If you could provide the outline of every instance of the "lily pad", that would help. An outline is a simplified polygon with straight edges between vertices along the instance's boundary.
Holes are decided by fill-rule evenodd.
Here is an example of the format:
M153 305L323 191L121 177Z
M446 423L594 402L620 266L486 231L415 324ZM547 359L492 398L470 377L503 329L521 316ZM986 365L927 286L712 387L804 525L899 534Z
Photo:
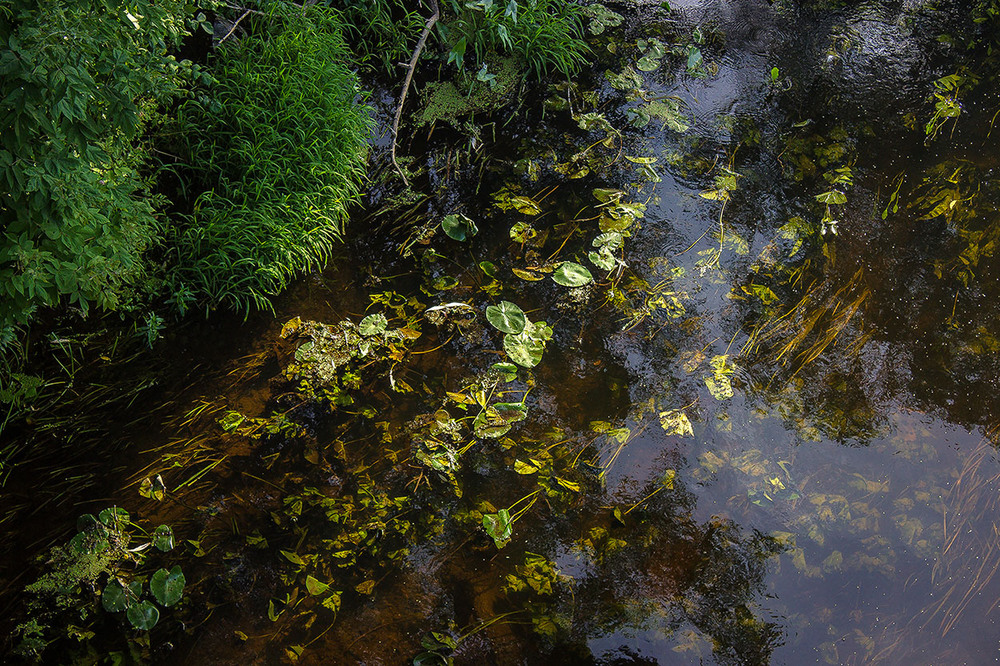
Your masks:
M505 335L503 339L503 349L514 363L526 368L532 368L539 364L545 351L545 343L530 336L525 331L518 335Z
M320 581L311 575L307 575L305 582L306 588L310 595L315 596L321 595L329 589L330 585Z
M174 566L169 572L164 567L155 572L150 580L150 589L153 595L160 604L166 607L174 605L182 598L186 580L180 566Z
M560 285L571 287L580 287L593 281L593 276L587 268L575 262L562 262L553 274L553 280Z
M102 605L105 610L109 612L120 612L126 609L130 603L129 593L119 580L113 579L105 588L102 593Z
M451 238L458 241L464 241L478 234L478 228L473 220L461 214L452 214L445 217L441 223L442 228L446 234Z
M159 612L154 604L147 600L137 604L133 605L128 608L126 612L126 616L132 626L137 629L142 630L148 630L155 626L159 618Z
M359 332L365 336L370 336L380 334L386 330L388 323L384 314L378 313L364 317L359 325Z
M174 547L174 534L171 527L168 525L161 525L153 532L153 545L162 552L166 552L170 550Z
M526 318L524 312L515 304L508 301L501 301L500 304L488 306L486 310L486 316L489 323L502 332L515 335L520 333L524 330L526 323Z

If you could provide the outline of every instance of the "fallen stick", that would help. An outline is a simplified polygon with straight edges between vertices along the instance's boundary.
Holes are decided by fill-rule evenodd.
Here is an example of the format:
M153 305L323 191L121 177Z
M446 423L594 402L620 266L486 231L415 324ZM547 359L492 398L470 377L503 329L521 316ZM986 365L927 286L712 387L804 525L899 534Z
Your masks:
M396 111L392 128L393 138L391 148L391 159L394 166L401 177L405 186L410 187L406 177L399 165L396 158L396 147L399 124L407 93L419 58L432 29L440 17L440 10L437 0L430 0L432 12L426 23L411 57Z

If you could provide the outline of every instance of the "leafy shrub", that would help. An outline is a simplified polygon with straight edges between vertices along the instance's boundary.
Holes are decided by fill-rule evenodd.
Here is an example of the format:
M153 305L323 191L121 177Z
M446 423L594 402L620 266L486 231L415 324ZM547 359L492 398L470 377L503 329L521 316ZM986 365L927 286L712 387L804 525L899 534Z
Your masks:
M184 78L197 73L189 63L179 64L166 53L185 33L186 0L135 0L127 5L96 0L7 0L0 5L0 149L0 330L29 321L37 308L67 301L86 313L93 306L113 311L128 301L144 271L141 255L160 228L154 212L158 201L146 194L138 169L147 155L133 144L144 131L156 107L181 93Z
M269 300L296 275L323 265L346 220L348 204L357 197L367 154L367 140L372 127L368 108L357 103L359 81L349 67L351 57L334 14L315 8L305 16L299 8L263 25L281 25L274 34L260 34L223 45L215 63L216 84L211 97L189 101L180 111L183 131L188 135L193 186L203 188L191 215L167 235L178 256L169 280L172 293L194 292L210 306L224 304L240 310L269 306Z

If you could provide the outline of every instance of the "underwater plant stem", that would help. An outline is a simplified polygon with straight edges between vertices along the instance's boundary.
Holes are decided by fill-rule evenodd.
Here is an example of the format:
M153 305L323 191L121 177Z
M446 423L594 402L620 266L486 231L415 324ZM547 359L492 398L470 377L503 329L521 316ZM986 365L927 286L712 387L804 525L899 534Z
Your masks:
M419 58L433 27L440 17L440 10L437 0L430 0L432 12L426 23L412 55L410 61L395 114L392 129L391 159L394 166L401 177L405 186L410 187L406 177L399 165L396 158L396 152L399 124L407 93Z

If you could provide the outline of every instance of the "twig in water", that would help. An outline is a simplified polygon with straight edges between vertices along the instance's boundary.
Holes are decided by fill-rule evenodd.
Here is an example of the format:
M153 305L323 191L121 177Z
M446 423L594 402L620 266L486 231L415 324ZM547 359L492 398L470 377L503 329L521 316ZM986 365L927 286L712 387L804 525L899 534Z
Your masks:
M393 138L391 148L391 159L394 166L401 177L405 186L409 188L409 184L404 173L398 164L396 157L396 147L400 120L406 97L417 63L430 33L440 16L440 10L437 0L430 0L432 15L428 18L417 44L411 57L393 122L392 130Z

